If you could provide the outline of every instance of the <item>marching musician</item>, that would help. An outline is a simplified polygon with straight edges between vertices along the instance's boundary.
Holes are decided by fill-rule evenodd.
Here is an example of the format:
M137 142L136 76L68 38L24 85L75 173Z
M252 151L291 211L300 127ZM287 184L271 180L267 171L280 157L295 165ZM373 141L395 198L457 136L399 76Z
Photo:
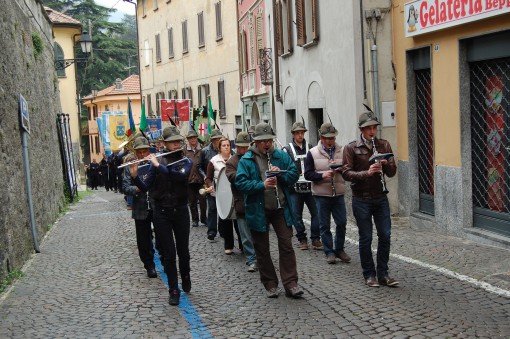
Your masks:
M236 152L226 163L225 173L230 183L234 202L234 206L238 228L242 243L243 252L246 258L246 264L248 267L248 272L255 272L257 268L255 251L253 245L251 234L246 222L245 215L244 194L236 189L235 184L237 169L240 160L248 150L251 140L249 134L246 132L239 132L235 140Z
M145 158L151 161L151 167L144 182L137 176L135 182L138 187L143 190L149 189L149 194L153 211L153 223L161 252L164 270L168 277L169 295L169 305L178 305L180 300L180 290L178 284L178 276L176 256L176 251L179 258L179 272L181 276L181 285L184 292L189 293L191 289L189 244L190 220L187 205L187 182L192 166L192 161L184 156L182 146L183 138L176 126L170 126L162 130L166 148L170 155L156 157L154 153ZM137 168L137 163L132 166ZM136 170L133 174L137 175Z
M316 203L311 191L311 181L305 181L304 174L304 160L308 152L313 146L305 141L304 135L307 130L305 126L304 122L295 122L292 126L291 132L293 137L292 141L286 146L283 149L293 160L300 174L297 184L289 189L289 199L295 213L295 222L296 236L298 240L298 248L301 250L308 250L308 245L306 229L302 219L304 206L306 204L311 216L310 236L312 248L316 250L322 250L323 248L320 238L320 233L318 213Z
M89 166L90 179L91 185L91 190L96 190L99 188L97 188L99 184L100 167L96 160L97 159L93 159Z
M224 168L227 162L232 155L230 141L226 136L219 139L219 153L212 158L209 163L207 169L207 173L205 181L205 185L210 195L216 199L216 194L215 189L218 179L220 170ZM225 254L229 255L233 254L234 244L233 228L235 227L238 238L240 238L236 220L225 220L219 217L218 222L218 227L223 230L224 246ZM242 248L241 240L239 240L241 250Z
M338 133L337 129L330 122L322 124L319 130L320 140L317 146L313 147L308 153L305 162L305 179L312 181L311 189L316 201L319 216L320 230L324 253L328 264L336 264L336 258L340 259L342 262L349 263L351 259L344 250L347 220L344 196L345 190L345 184L340 171L342 163L342 147L336 141L336 137ZM331 219L332 215L336 226L335 239L333 239L330 227Z
M192 227L198 227L199 215L197 205L197 200L200 207L200 221L205 227L206 221L206 213L207 209L205 196L200 195L199 190L204 186L204 180L197 170L197 165L202 147L198 141L198 135L195 130L190 130L187 135L187 140L186 157L190 158L193 162L193 164L188 181L188 191L189 197L188 201L192 219Z
M213 157L218 154L219 149L218 147L219 143L219 139L223 137L220 130L214 129L216 130L212 130L210 137L210 144L202 149L200 155L198 163L197 168L200 174L205 181L207 170L208 164ZM218 232L217 213L215 197L207 194L207 225L208 229L207 233L207 237L210 241L214 240ZM223 230L220 227L219 231L221 237L223 233Z
M237 171L235 184L237 189L243 192L246 211L246 221L250 229L256 254L260 277L268 298L277 298L279 294L278 285L278 279L270 253L269 230L268 224L271 223L277 236L279 255L279 269L286 296L299 299L303 294L303 290L298 286L298 278L296 258L292 243L292 226L294 222L291 206L287 203L288 199L288 187L294 184L298 179L299 175L297 169L292 160L284 151L274 148L273 141L276 137L271 127L266 122L256 125L253 136L254 144L240 160ZM281 170L285 171L276 176L271 176Z
M132 217L135 221L136 237L137 245L139 256L147 272L148 278L156 278L157 274L155 269L154 256L154 250L152 240L152 233L151 224L153 220L152 212L147 191L143 191L135 185L135 179L138 175L137 166L125 167L124 172L122 186L126 195L133 197L132 208ZM134 140L133 148L138 159L142 159L150 154L150 145L145 137L141 136Z
M400 282L388 276L388 266L391 236L391 224L389 202L383 188L384 174L392 178L396 173L397 169L394 159L382 160L371 164L369 159L375 152L382 153L393 153L389 142L376 137L377 127L380 123L372 112L366 111L359 116L358 124L361 132L358 139L345 146L343 157L344 166L343 171L343 176L346 180L351 182L352 194L352 207L359 233L359 252L361 264L366 285L371 287L386 286L397 286ZM371 250L373 226L372 216L377 230L378 239L377 258L377 267L375 267Z

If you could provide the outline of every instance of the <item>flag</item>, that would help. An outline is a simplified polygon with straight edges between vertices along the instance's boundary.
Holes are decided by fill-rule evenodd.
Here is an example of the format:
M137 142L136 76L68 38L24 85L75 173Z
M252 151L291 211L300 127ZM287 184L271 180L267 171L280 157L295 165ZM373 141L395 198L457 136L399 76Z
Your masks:
M213 112L211 98L209 95L208 100L208 113L207 111L208 117L208 126L207 131L209 136L212 132L212 127L211 116L213 116Z
M145 105L143 100L141 107L141 116L139 128L141 131L145 131L147 129L148 125L146 116L145 111Z
M135 133L136 133L136 129L133 118L131 106L131 101L128 97L128 113L129 125L130 127L126 134L129 137Z

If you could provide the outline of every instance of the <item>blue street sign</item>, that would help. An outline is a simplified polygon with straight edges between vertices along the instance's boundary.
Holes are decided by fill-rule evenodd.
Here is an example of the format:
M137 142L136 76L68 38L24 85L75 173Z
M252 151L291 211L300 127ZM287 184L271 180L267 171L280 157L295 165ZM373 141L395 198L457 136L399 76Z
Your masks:
M30 126L29 117L28 106L27 102L21 94L19 96L19 106L20 122L21 128L23 128L26 132L30 134Z

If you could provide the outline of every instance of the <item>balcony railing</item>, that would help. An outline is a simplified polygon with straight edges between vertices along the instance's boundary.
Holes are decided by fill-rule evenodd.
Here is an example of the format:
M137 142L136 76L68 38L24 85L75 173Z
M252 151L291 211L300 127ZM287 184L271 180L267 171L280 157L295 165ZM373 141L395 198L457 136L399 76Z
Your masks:
M264 85L273 85L273 68L272 70L273 62L271 57L272 53L272 48L264 48L259 50L259 61L260 71L261 83Z

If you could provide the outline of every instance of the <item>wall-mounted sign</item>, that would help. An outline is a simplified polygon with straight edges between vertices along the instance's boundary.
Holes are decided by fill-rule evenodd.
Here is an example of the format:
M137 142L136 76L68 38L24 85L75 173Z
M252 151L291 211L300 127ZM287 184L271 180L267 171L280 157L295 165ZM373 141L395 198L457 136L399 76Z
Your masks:
M19 96L19 108L20 124L23 129L28 133L30 134L30 124L29 117L28 106L27 102L21 94Z
M404 8L405 32L405 37L410 37L443 29L499 15L506 13L510 13L510 0L417 0L406 3Z

